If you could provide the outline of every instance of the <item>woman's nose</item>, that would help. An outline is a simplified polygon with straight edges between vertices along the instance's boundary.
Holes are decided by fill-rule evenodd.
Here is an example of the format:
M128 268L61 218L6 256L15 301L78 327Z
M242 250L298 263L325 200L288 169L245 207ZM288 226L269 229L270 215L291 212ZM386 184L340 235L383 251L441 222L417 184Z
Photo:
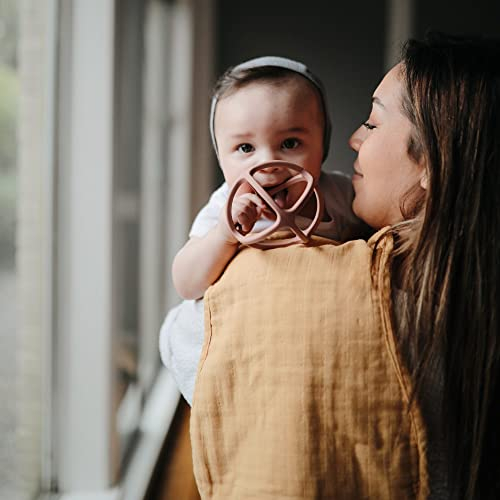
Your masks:
M351 149L352 149L357 152L358 152L361 145L363 141L363 126L360 126L351 136L349 139L348 143Z

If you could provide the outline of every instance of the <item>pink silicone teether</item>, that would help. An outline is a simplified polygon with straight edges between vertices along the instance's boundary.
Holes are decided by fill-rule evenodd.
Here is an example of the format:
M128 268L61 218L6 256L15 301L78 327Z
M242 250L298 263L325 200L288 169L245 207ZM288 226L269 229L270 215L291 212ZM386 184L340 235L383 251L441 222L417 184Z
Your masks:
M226 207L226 215L228 226L237 240L244 245L260 248L271 248L287 246L296 243L307 243L311 234L320 222L323 211L323 199L315 185L313 176L301 167L295 164L283 161L272 161L251 168L240 176L231 189ZM231 209L234 198L239 188L244 183L248 183L267 205L276 215L276 219L270 227L260 232L251 232L245 235L241 234L237 229L232 219ZM276 166L281 168L298 172L283 183L267 191L254 177L255 173L261 170ZM281 209L273 199L273 195L299 182L305 182L306 186L302 194L292 207ZM294 219L314 192L316 199L316 213L309 226L304 229L299 228ZM290 229L296 236L280 239L266 239L276 231Z

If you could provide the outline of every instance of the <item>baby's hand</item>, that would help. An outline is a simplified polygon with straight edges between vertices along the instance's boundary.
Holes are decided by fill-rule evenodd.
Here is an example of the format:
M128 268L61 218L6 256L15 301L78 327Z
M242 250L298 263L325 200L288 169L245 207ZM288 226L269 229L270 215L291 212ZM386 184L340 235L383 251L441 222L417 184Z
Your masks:
M234 198L232 208L232 219L234 224L240 226L244 235L251 231L255 223L261 216L266 207L266 205L260 197L253 193L246 193Z
M251 231L255 223L261 216L266 207L266 205L260 197L254 193L245 193L234 197L231 210L233 224L240 227L242 234L246 234ZM226 218L226 210L223 209L219 217L219 224L220 232L224 239L229 242L238 242L230 230Z

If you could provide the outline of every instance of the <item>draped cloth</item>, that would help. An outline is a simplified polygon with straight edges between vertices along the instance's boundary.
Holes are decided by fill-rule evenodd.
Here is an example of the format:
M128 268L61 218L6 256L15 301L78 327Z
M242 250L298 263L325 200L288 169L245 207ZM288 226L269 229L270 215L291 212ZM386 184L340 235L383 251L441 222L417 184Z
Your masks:
M340 244L316 236L309 244L266 250L244 249L235 257L219 280L205 293L205 339L197 376L191 418L191 435L195 476L202 499L384 499L422 499L428 496L427 439L418 403L407 405L411 387L407 371L397 350L387 305L390 296L388 262L393 243L390 235L382 230L368 241L358 240Z

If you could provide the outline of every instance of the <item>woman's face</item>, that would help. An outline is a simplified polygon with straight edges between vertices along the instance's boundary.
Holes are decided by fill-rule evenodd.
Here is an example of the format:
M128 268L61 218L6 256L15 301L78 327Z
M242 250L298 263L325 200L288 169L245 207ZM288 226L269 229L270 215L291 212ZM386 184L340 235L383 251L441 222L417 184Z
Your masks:
M373 94L371 112L367 121L356 130L349 140L350 147L358 153L354 165L354 174L352 179L355 195L352 207L355 214L372 227L376 229L402 221L401 202L407 192L417 185L425 188L425 170L422 164L417 163L408 155L408 145L413 126L403 111L402 106L403 87L400 78L400 64L388 72Z

